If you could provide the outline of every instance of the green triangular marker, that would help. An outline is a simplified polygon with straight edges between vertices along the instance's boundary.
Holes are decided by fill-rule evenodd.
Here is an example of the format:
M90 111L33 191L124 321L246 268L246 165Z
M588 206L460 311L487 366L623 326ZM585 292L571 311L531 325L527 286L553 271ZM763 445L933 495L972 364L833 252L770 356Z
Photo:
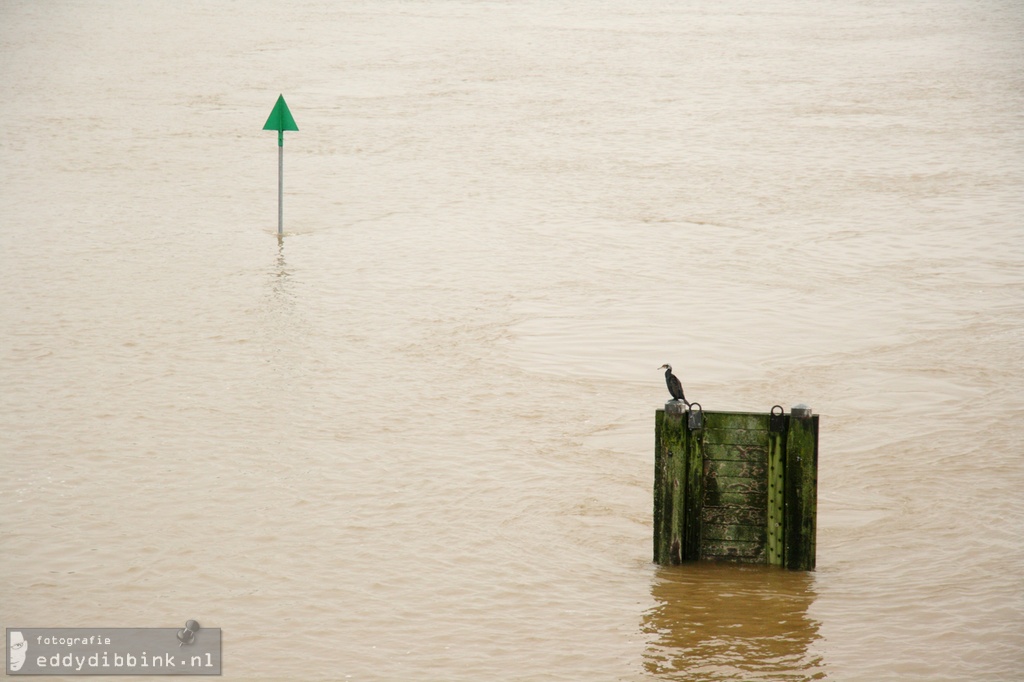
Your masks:
M283 232L283 134L284 130L295 131L299 130L282 94L277 101L263 128L265 130L278 130L279 162L279 209L278 213L279 221L278 229L279 239Z
M265 130L275 130L279 132L279 146L283 146L283 131L298 131L299 129L284 99L282 93L279 97L274 107L263 128Z

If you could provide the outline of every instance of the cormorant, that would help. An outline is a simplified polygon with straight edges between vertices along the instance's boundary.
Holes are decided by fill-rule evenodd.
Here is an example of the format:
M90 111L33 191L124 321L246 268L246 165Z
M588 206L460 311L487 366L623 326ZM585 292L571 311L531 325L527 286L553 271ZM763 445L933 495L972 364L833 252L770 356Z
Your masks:
M683 389L680 381L672 372L672 368L668 363L658 369L665 369L665 378L667 387L674 400L683 401L688 408L691 404L685 399Z

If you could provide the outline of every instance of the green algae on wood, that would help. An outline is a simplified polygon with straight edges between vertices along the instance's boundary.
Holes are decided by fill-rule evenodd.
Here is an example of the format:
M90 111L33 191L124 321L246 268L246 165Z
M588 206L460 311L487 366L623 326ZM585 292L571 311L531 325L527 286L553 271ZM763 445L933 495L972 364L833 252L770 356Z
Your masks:
M686 415L674 410L656 412L654 507L654 560L660 564L676 564L694 559L772 564L797 569L814 569L814 516L816 512L817 416L802 417L794 428L789 414L784 420L788 428L780 432L769 430L768 414L729 412L704 412L704 429L689 430Z
M767 501L766 538L767 544L767 562L772 565L782 566L784 559L784 537L783 533L784 525L783 517L784 511L784 449L783 445L784 431L769 434L768 468L767 475L768 482Z
M818 416L804 417L789 416L786 442L784 488L785 506L784 518L785 566L794 569L813 570L816 562L816 533Z

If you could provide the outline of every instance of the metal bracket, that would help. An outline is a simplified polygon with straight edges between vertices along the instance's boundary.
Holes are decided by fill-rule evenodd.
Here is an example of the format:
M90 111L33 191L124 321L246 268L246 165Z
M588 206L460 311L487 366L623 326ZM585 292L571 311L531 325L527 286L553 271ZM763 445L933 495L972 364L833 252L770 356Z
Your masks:
M703 411L700 403L692 402L688 411L688 427L690 431L698 431L703 429Z
M785 430L784 409L781 405L774 405L771 410L769 420L769 431L772 433L780 433ZM779 410L778 414L774 411L777 409Z

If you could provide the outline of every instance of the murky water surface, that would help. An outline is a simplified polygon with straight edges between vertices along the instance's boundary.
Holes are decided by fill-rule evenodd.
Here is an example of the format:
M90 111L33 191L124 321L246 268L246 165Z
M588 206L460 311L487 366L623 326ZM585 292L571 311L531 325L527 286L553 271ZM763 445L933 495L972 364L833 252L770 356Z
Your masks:
M1024 9L1006 1L439 2L389 1L333 3L0 3L1 138L0 143L0 464L0 627L179 627L189 617L223 629L225 680L1014 680L1024 675L1024 47ZM811 574L712 564L660 569L650 563L654 412L667 398L658 366L669 361L706 410L760 410L806 402L821 416L817 571ZM276 136L260 127L283 92L301 130L285 134L285 236L278 241Z

